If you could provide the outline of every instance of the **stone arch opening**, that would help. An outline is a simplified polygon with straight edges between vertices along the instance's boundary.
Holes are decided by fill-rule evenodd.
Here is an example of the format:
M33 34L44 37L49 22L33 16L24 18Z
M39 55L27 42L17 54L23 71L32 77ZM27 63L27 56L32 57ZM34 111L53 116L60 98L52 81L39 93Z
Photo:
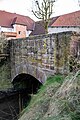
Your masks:
M41 82L31 75L29 74L28 74L23 73L18 75L13 79L12 83L14 87L15 90L20 90L18 91L26 90L28 94L33 94L37 93L38 90L42 84Z
M42 84L41 82L36 79L36 78L29 74L27 74L23 73L18 75L13 79L12 83L14 88L14 91L17 91L18 96L19 110L19 114L23 109L23 108L27 107L31 99L31 96L34 94L36 94Z

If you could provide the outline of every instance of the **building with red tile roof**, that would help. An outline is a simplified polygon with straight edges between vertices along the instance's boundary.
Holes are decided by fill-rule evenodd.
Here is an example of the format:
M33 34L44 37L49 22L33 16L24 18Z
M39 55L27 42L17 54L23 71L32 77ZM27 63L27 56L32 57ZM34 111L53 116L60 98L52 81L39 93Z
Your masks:
M63 32L66 31L73 31L80 32L80 10L78 11L77 11L63 15L59 16L56 21L53 22L51 26L49 26L49 33Z
M48 32L49 34L54 33L63 32L67 31L71 31L80 32L80 10L78 11L77 11L63 15L51 18L50 23L48 28ZM44 26L42 21L39 21L35 22L35 27L31 34L29 35L36 35L45 34L45 31Z
M57 26L55 27L60 26L80 26L80 11L75 11L77 12L73 12L68 14L62 15L59 17L58 18L51 26Z
M28 36L29 33L34 30L35 23L30 17L21 15L14 13L12 13L0 10L0 32L4 33L6 36L6 37L11 38L20 38Z
M43 21L39 21L35 22L35 27L33 31L32 31L30 35L39 35L47 33L45 31L45 30L44 26ZM58 17L53 17L55 18L51 18L50 21L49 26L53 25L51 24L54 23L54 20L55 22Z
M1 31L3 35L4 33L8 39L15 38L21 38L26 37L30 35L36 35L45 34L45 31L44 26L42 21L33 22L35 21L30 18L31 17L21 15L14 13L7 12L5 11L1 11L0 9L0 33ZM50 21L49 27L48 28L48 32L49 34L54 33L69 31L73 31L80 32L80 10L78 11L77 11L63 15L51 18Z

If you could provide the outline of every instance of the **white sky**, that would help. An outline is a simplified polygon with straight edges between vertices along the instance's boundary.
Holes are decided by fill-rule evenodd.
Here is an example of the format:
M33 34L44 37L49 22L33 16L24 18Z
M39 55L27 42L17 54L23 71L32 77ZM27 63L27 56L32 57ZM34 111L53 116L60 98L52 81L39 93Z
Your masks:
M0 10L4 10L10 12L16 13L28 16L32 18L32 19L36 21L37 19L31 12L32 9L30 8L34 7L32 5L32 0L0 0ZM79 3L78 5L78 0L58 0L55 2L54 11L54 12L52 16L58 16L59 15L68 13L73 12L79 10L80 10ZM40 1L42 0L38 0Z

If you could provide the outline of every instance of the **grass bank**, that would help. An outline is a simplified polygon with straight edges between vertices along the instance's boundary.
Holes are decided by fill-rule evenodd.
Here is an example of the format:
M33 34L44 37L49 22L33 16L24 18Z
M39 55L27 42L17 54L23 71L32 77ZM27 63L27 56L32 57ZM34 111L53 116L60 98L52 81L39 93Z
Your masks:
M66 79L64 76L60 75L56 75L48 78L46 82L40 89L36 95L32 95L32 98L28 106L23 110L22 115L19 120L80 120L80 72L79 70L76 74L72 75L72 74L67 76Z

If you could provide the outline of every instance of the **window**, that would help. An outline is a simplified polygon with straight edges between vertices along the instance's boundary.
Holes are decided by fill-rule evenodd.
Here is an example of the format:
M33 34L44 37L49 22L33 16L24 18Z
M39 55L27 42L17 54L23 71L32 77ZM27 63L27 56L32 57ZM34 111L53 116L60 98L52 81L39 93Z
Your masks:
M18 31L18 34L21 34L21 31Z

